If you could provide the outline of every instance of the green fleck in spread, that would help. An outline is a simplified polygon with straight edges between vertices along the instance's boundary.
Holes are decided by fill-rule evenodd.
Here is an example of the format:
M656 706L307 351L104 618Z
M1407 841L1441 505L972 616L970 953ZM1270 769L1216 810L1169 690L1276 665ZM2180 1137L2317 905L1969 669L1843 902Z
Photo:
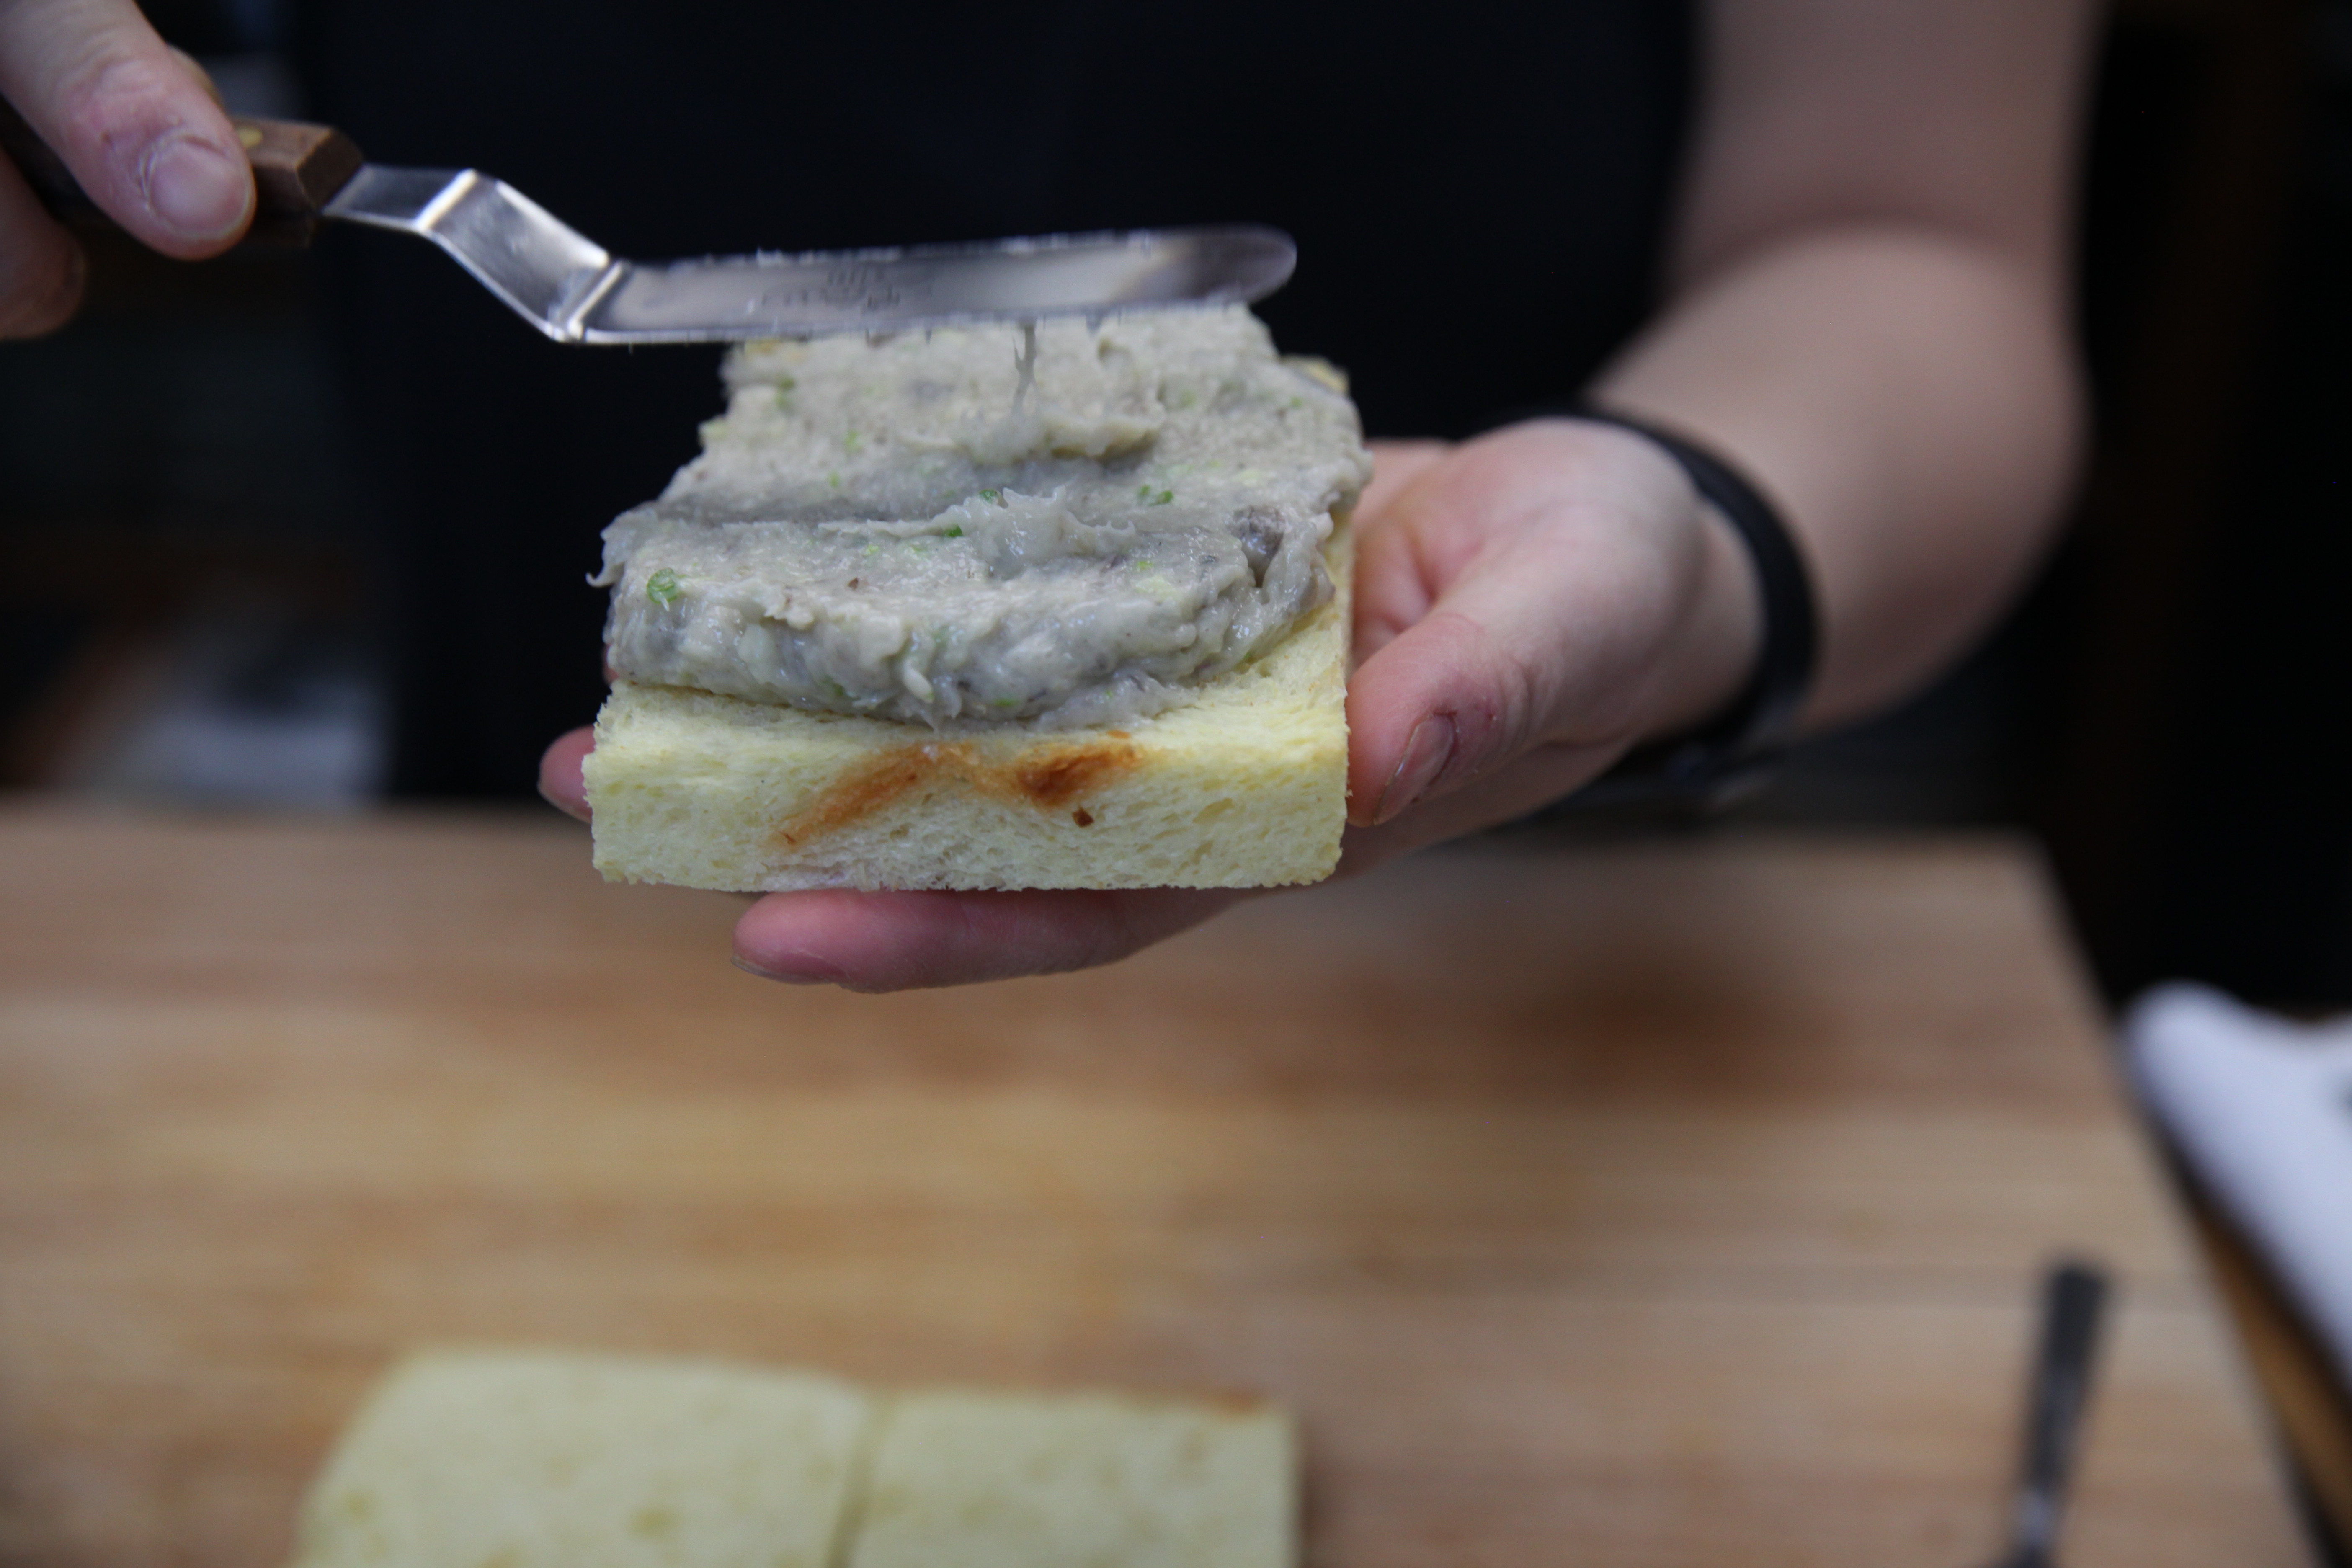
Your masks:
M829 471L826 477L828 484L832 489L839 489L841 485L840 474L836 471Z
M647 596L656 604L667 607L677 601L682 595L683 590L674 570L666 567L654 572L647 580L646 587Z
M998 489L982 489L978 493L979 497L993 504L1002 504L1002 493Z
M855 456L862 449L863 439L857 431L853 429L844 432L843 446L845 454Z
M962 538L965 531L960 524L952 524L944 531L944 537L950 539Z

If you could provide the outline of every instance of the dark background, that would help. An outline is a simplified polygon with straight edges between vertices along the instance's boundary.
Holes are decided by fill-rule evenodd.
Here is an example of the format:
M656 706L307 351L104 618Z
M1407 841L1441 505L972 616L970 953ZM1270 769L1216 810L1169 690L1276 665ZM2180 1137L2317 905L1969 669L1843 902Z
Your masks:
M2086 161L2081 321L2096 386L2097 448L2072 531L2029 598L1979 656L1921 700L1872 724L1810 745L1770 793L1701 832L1766 823L2017 826L2042 836L2103 986L2119 997L2162 975L2196 975L2265 1001L2315 1007L2352 1001L2352 509L2340 484L2352 387L2352 0L2137 0L2109 23ZM542 346L422 245L347 234L312 253L246 254L199 268L102 247L84 317L51 340L0 347L0 643L14 678L0 688L0 784L125 799L343 809L383 797L527 792L539 735L484 736L514 751L492 780L400 765L398 676L507 574L588 568L593 527L570 565L472 516L425 556L385 542L434 524L429 501L402 492L387 440L497 442L532 419L495 375L456 388L399 379L415 324L375 322L369 376L350 374L355 272L438 269L430 287L503 355L575 354L585 395L627 395L650 408L640 449L606 455L625 502L650 492L691 449L693 423L718 406L709 353L590 353ZM231 102L254 112L304 113L334 49L268 0L158 0L147 8L168 37L215 64ZM1041 174L994 163L947 175L973 190L971 232L1013 227ZM596 597L582 592L577 660L537 669L541 704L593 710ZM623 197L517 182L623 254L635 238ZM496 96L446 62L449 146L401 146L397 162L467 162L465 113L493 113ZM1306 289L1268 312L1302 346L1331 347L1341 324L1283 319L1314 305ZM443 397L442 426L394 423L385 400ZM546 468L516 461L513 504L548 506ZM572 511L608 516L607 492L583 480ZM1005 113L1049 113L1051 94L1009 92ZM687 171L672 198L689 208L714 170ZM1416 409L1367 409L1377 429L1412 427ZM812 244L938 237L842 233ZM1170 216L1105 212L1105 222L1166 221ZM1408 235L1389 264L1419 265ZM464 657L499 662L496 637ZM714 233L709 249L761 242Z

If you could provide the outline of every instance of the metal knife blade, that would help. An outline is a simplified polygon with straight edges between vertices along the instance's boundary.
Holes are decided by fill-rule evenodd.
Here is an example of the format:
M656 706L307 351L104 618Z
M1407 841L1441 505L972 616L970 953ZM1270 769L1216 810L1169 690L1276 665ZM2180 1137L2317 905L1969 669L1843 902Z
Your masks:
M766 254L641 264L615 258L503 182L470 170L419 170L366 164L350 140L330 127L239 117L234 121L255 169L258 199L255 233L305 240L322 216L398 231L433 241L526 321L559 342L604 344L667 343L904 331L1070 315L1106 316L1128 310L1251 302L1280 288L1295 268L1296 246L1281 232L1251 224L1006 239L986 243L824 253ZM57 155L0 102L0 150L20 167L54 213L82 224L105 222Z
M1255 225L1009 239L973 245L710 258L658 264L617 259L504 183L471 171L411 170L366 165L322 205L321 216L415 234L438 245L518 313L559 342L662 343L902 331L1069 315L1106 315L1129 309L1244 302L1265 297L1287 279L1296 260L1288 237Z

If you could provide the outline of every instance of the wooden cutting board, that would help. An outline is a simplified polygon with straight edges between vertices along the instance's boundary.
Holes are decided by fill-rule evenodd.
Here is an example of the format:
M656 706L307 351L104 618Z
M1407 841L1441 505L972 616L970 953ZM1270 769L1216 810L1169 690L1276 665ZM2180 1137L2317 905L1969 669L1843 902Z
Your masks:
M296 824L80 816L24 805L0 812L0 1563L268 1566L312 1467L386 1359L419 1342L539 1343L735 1356L878 1380L1266 1391L1300 1412L1309 1449L1308 1559L1329 1568L1972 1564L1990 1551L2011 1456L2035 1267L2057 1247L2094 1248L2126 1279L2067 1559L2080 1568L2262 1568L2305 1562L2264 1436L2143 1142L2127 1121L2032 858L2000 840L1713 839L1579 852L1507 847L1426 857L1356 883L1264 901L1112 972L883 999L758 983L726 965L731 898L601 885L567 824L457 815Z

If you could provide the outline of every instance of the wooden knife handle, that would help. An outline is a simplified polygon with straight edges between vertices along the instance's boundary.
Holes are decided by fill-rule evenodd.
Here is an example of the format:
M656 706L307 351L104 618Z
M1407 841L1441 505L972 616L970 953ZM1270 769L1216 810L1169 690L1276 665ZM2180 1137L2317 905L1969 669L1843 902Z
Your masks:
M238 116L231 121L252 164L257 186L257 210L247 241L268 243L308 243L322 206L357 171L364 161L359 148L339 131L319 124ZM24 174L46 206L59 219L80 228L118 227L85 194L59 155L46 144L5 100L0 100L0 152Z

